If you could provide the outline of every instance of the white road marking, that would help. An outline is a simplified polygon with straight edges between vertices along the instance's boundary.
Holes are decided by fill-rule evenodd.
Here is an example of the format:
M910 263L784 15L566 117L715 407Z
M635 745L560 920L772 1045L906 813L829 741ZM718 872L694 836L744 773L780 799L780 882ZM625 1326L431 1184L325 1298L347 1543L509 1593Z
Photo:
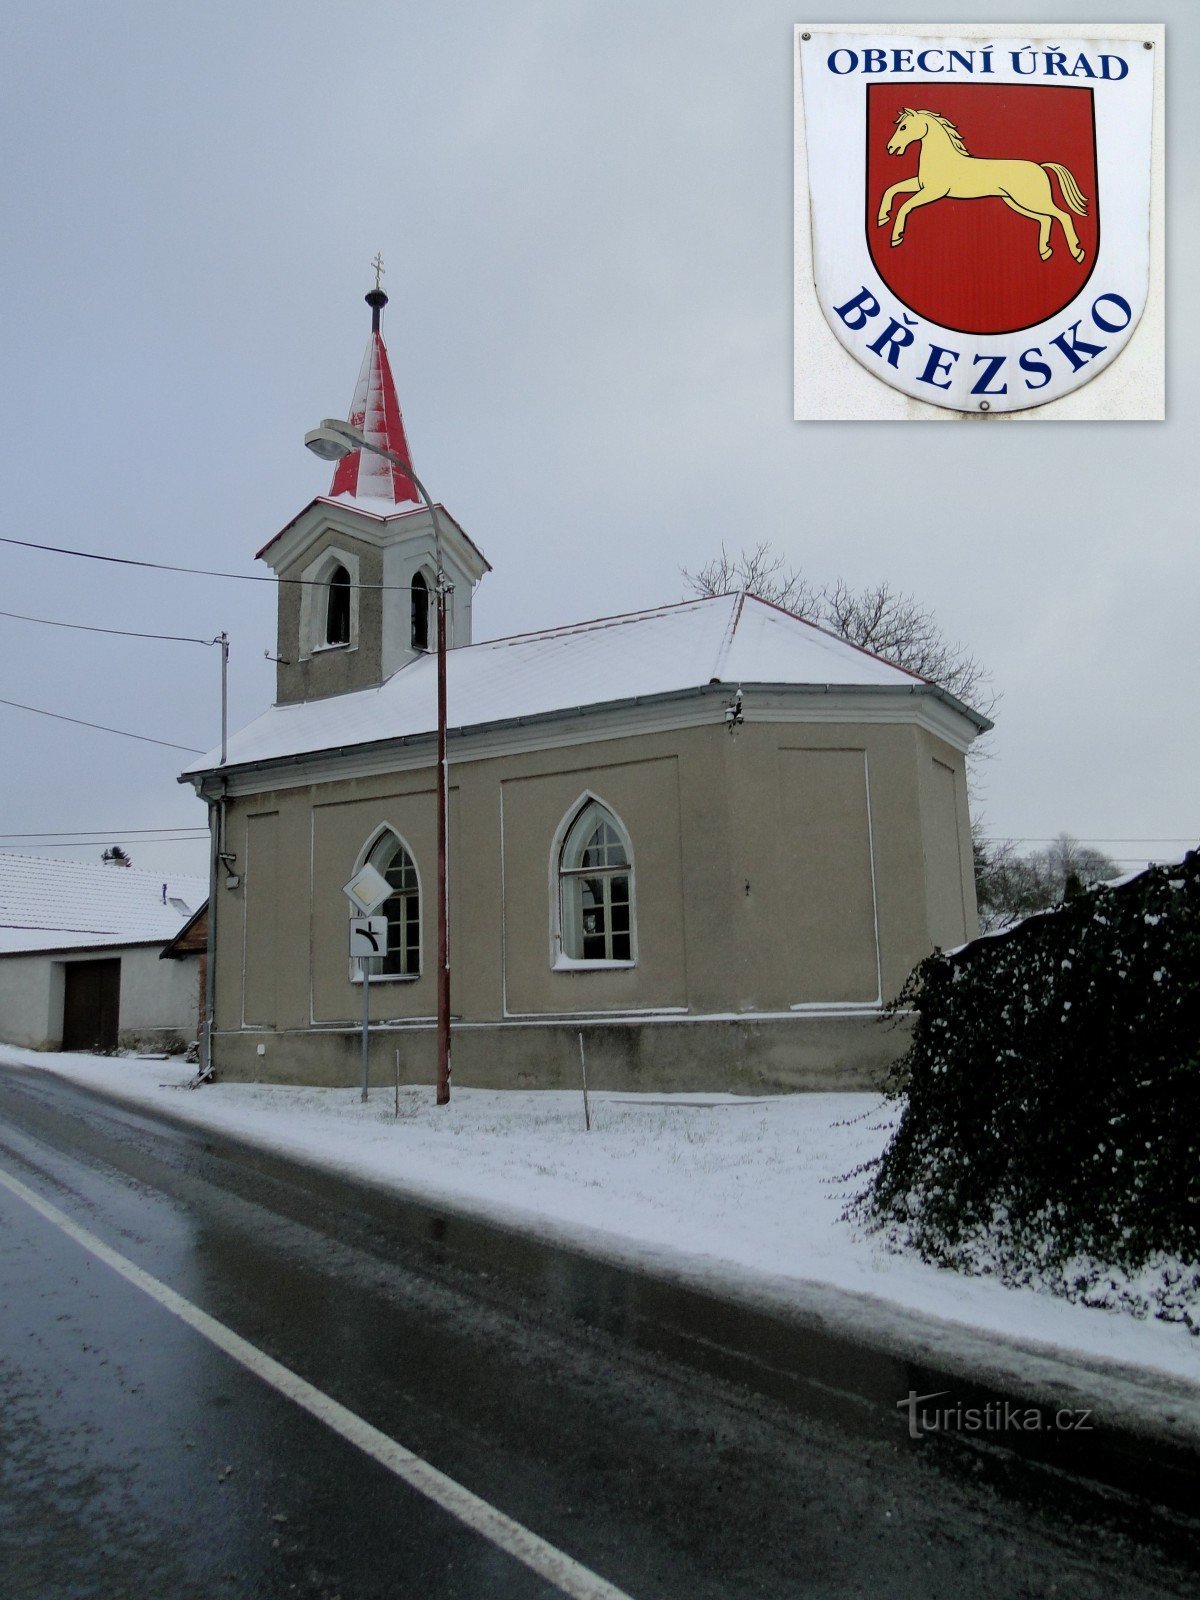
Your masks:
M114 1250L1 1168L0 1184L93 1255L255 1375L394 1473L397 1477L575 1600L630 1600L630 1596L420 1458Z

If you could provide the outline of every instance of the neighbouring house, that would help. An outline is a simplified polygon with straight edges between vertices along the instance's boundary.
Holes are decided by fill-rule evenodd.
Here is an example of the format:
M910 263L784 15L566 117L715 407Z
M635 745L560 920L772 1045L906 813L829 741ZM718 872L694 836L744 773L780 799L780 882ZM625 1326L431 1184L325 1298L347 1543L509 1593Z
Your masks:
M205 1031L208 960L208 903L207 898L167 945L159 952L159 959L187 963L195 968L191 985L195 1002L194 1029L190 1036L191 1043L201 1041Z
M595 1084L680 1089L851 1087L877 1080L905 1040L881 1013L918 959L977 933L964 757L988 720L936 686L747 594L700 599L478 643L472 641L471 596L490 566L457 521L439 506L441 557L448 580L449 913L455 1080L473 1085L556 1086L578 1082L581 1035ZM214 907L212 1065L227 1076L334 1084L357 1081L362 974L349 956L346 882L369 862L389 881L387 948L371 969L372 1071L388 1080L431 1081L434 1057L436 612L437 530L413 483L399 468L360 450L338 463L329 494L313 501L258 553L279 578L276 705L183 775L208 802L222 868ZM350 417L370 441L412 463L379 322L385 294L368 294L374 321Z
M192 876L166 875L117 864L95 864L15 854L0 854L0 1041L36 1049L78 1051L129 1049L179 1050L196 1037L201 978L199 953L171 964L159 961L161 951L207 902L208 880Z

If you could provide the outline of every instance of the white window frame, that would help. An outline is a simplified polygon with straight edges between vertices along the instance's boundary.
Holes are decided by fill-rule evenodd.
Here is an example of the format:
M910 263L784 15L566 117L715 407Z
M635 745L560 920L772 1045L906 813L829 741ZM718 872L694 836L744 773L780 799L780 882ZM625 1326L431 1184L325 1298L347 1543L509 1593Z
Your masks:
M348 569L340 563L329 573L329 583L325 601L325 616L324 639L321 648L347 647L350 643L350 612L351 598L354 592ZM345 589L345 638L330 638L333 624L333 606L335 587L339 592ZM344 583L337 581L344 575Z
M397 828L386 822L375 829L360 852L354 868L356 874L371 859L383 840L390 837L394 844L406 853L416 876L418 905L417 924L417 966L415 971L403 972L384 972L371 970L371 986L383 983L415 983L423 974L425 957L424 930L425 896L423 883L415 852ZM360 960L351 958L349 965L351 982L361 984L363 980ZM356 914L351 907L351 916Z
M329 546L300 573L302 580L298 653L301 660L329 652L357 650L359 637L360 560L358 556L338 546ZM329 602L329 582L338 567L344 567L350 578L350 621L348 642L330 643L326 639Z
M635 860L629 831L618 814L609 803L591 791L585 791L568 810L555 833L550 860L551 899L551 966L553 970L570 972L630 970L637 967L639 960L637 928ZM628 958L584 958L570 955L566 947L564 893L565 880L587 876L581 869L564 868L564 860L578 830L591 831L599 820L607 821L617 834L626 856L624 871L629 883L629 926L630 954ZM591 875L614 876L622 869L604 868Z
M437 651L437 623L436 572L424 565L420 565L413 572L409 583L414 586L418 576L423 580L427 592L426 637L427 641L425 647L418 647L413 638L411 597L413 592L410 588L409 629L409 648L419 654L427 654Z

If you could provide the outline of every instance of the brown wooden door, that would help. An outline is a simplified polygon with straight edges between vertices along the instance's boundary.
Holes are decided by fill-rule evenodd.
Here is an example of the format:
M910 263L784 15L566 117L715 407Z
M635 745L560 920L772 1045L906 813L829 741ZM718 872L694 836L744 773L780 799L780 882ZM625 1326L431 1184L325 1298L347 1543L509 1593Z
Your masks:
M120 958L109 958L67 963L65 970L65 986L62 1048L66 1051L114 1051L117 1046L119 1020Z

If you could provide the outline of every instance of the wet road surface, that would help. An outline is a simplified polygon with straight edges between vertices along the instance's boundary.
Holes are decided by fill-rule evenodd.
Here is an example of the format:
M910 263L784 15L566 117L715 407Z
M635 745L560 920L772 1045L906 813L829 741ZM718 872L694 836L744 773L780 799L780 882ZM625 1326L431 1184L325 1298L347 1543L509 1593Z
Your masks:
M905 1439L901 1420L873 1406L788 1404L650 1353L507 1287L504 1272L471 1271L355 1202L353 1191L325 1182L305 1189L232 1146L113 1105L46 1076L0 1071L0 1169L209 1315L636 1600L656 1597L1173 1595L1194 1591L1194 1523L1031 1465ZM561 1592L233 1361L7 1189L0 1191L0 1592L9 1600L51 1597L293 1596L369 1600L376 1596L550 1596Z

